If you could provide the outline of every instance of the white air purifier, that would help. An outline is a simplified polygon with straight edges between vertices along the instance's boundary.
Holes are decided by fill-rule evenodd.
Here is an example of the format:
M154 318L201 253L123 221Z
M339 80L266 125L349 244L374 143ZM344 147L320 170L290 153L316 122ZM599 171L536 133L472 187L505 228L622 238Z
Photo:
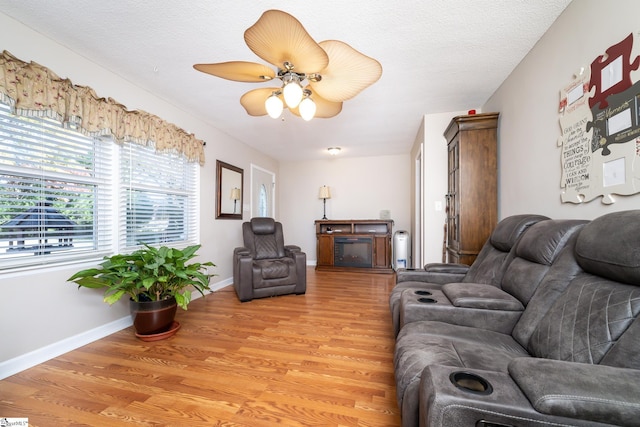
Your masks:
M411 268L410 245L410 236L408 232L403 230L394 232L393 247L392 246L393 254L393 266L394 270L398 270L400 268Z

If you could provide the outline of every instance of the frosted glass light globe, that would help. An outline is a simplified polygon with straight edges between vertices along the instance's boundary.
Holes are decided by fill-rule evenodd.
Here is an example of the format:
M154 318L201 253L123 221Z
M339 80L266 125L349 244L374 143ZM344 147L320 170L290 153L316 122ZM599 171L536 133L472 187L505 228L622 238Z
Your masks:
M284 98L286 103L289 108L294 108L298 106L302 99L303 95L303 89L297 81L290 81L284 86L283 91Z
M273 94L266 99L265 104L265 108L267 112L270 117L276 119L280 117L282 113L284 107L282 102L277 95Z
M306 121L310 120L314 117L316 110L316 104L311 98L307 97L300 102L299 109L300 116Z

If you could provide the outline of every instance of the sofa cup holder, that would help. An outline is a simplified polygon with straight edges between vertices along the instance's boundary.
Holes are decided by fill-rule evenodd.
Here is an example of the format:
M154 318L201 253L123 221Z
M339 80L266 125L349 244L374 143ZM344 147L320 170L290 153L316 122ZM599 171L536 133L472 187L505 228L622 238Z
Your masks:
M433 299L434 298L425 297L421 297L417 300L421 303L437 303L437 300Z
M428 296L432 295L432 293L426 290L416 290L414 293L417 295L424 296Z
M483 395L488 395L492 393L493 389L490 383L485 379L477 374L461 371L457 371L450 374L450 380L457 388L466 392Z

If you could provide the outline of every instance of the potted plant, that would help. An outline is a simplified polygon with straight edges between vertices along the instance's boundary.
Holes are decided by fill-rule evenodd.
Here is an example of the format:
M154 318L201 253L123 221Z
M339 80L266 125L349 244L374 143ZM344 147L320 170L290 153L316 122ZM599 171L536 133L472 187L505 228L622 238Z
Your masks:
M68 279L80 287L93 288L105 288L104 301L111 305L125 296L129 296L131 314L138 337L162 334L170 330L175 332L179 326L173 319L178 306L186 311L191 299L191 289L194 289L204 296L204 291L209 289L209 280L212 275L205 272L206 267L216 265L211 262L187 264L196 254L201 245L194 245L181 250L164 246L157 248L145 244L143 248L128 254L118 254L107 256L98 268L85 269L76 273Z

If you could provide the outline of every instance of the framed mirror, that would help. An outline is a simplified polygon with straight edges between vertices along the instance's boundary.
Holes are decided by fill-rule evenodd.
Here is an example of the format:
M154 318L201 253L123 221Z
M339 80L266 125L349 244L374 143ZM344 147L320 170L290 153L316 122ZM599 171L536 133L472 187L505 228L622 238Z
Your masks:
M242 219L243 199L243 169L234 166L218 160L216 162L217 187L216 196L216 219Z

